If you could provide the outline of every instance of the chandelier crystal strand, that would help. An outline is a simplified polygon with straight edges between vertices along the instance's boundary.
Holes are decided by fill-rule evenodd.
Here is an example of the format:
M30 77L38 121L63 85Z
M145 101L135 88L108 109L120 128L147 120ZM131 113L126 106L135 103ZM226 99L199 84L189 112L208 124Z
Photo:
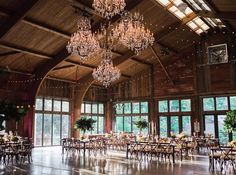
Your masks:
M94 79L97 80L103 84L106 88L113 82L119 79L121 75L120 70L116 67L114 67L111 58L112 56L111 51L106 50L103 55L103 60L102 60L100 65L95 69L94 69L92 74Z
M91 30L91 26L90 22L88 18L82 15L78 22L77 27L78 28L77 30L72 36L66 48L67 48L68 53L70 53L81 56L80 57L81 61L86 61L88 58L90 56L96 52L100 49L98 41L97 41L95 36L92 32Z
M126 5L125 0L94 0L92 6L94 7L95 11L96 11L104 17L108 19L109 19L114 16L114 15L119 14L123 11Z
M121 43L128 48L133 51L134 51L138 56L140 52L147 48L149 47L147 46L153 45L155 38L154 40L153 33L148 29L146 29L143 23L143 16L138 13L134 13L133 15L126 14L115 29L114 28L114 32Z

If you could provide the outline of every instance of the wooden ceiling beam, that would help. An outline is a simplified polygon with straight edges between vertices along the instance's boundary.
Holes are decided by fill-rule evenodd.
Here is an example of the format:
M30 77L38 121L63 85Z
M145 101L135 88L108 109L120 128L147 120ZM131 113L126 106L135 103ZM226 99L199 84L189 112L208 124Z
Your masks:
M33 75L32 73L18 70L7 68L9 67L0 67L0 70L11 73L19 74L24 75L30 76Z
M48 55L35 51L34 51L30 49L18 46L15 46L15 45L4 42L1 41L0 43L0 47L3 48L11 50L22 53L27 54L38 57L45 59L52 59L52 57Z
M17 11L15 11L14 15L9 17L6 23L3 23L5 24L1 26L0 31L0 38L1 38L9 32L10 32L11 29L19 22L24 18L29 10L33 8L33 6L40 0L26 0L28 1L23 1L25 2L20 4L22 4L18 9L17 7Z
M0 56L1 57L17 54L21 52L13 51L9 51L11 52L1 53Z
M174 84L174 82L171 77L166 68L163 64L160 58L157 53L153 47L151 47L151 49L157 60L161 66L167 77L172 84L173 86Z
M27 24L37 28L41 30L42 30L58 35L63 37L67 39L70 39L70 34L60 30L56 28L45 24L41 22L35 20L28 17L24 17L26 18L22 19L22 23L23 22Z
M140 64L142 64L148 66L152 66L152 64L143 60L133 57L131 58L130 59Z
M60 81L68 83L76 84L76 81L72 80L59 78L50 76L47 76L46 79L51 80Z
M56 71L60 70L74 67L74 65L67 65L65 66L57 67L52 70L52 71Z

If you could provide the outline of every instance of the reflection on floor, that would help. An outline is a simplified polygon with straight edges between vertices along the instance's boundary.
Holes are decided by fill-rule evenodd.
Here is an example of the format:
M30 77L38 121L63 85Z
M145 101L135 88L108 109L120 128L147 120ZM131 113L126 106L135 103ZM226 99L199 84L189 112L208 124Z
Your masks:
M35 148L33 152L33 162L30 164L26 163L22 165L12 165L12 164L5 166L1 164L0 167L0 174L7 174L26 175L24 174L40 175L95 175L93 174L100 175L104 174L115 175L181 175L203 175L214 174L209 172L208 165L208 157L204 156L192 156L182 161L178 161L173 165L169 163L160 162L155 160L149 161L151 160L146 161L130 160L125 159L125 153L112 151L108 151L108 155L104 156L97 155L96 157L92 156L84 158L75 154L61 154L61 147L49 147L45 148ZM234 174L232 169L225 174ZM214 173L219 175L219 171Z

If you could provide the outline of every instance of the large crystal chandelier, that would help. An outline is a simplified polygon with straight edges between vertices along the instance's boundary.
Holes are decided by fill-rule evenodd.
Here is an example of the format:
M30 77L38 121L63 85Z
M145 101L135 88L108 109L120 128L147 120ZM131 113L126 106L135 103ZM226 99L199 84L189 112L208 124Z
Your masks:
M119 79L121 75L120 70L116 67L114 67L111 59L112 55L110 50L106 50L103 54L103 60L102 60L100 65L95 69L94 69L92 74L94 79L97 80L103 84L103 86L107 87L113 82Z
M130 14L127 13L120 22L115 29L114 33L115 33L120 42L138 55L142 50L146 49L149 45L153 45L154 41L153 33L151 33L149 29L146 29L143 23L143 16L138 13Z
M82 15L79 20L77 25L78 29L77 30L72 36L69 42L68 41L67 49L68 53L70 53L81 56L80 57L81 61L86 61L88 58L90 56L100 49L99 44L91 30L91 26L90 21L86 16Z
M104 17L108 19L117 14L121 13L124 9L126 5L125 0L94 0L92 5L96 11Z

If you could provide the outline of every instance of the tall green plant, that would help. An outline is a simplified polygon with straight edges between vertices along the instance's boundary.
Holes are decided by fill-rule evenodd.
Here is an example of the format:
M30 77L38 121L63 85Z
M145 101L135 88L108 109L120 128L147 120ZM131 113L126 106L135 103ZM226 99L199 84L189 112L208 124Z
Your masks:
M135 121L134 123L139 130L140 128L140 132L141 134L142 130L148 128L148 122L144 120L138 120L140 121Z
M17 105L10 103L5 102L7 101L1 101L0 104L0 130L3 130L4 129L3 122L9 120L15 120L17 122L21 120L21 118L25 116L29 109L27 107L23 107L15 106Z
M83 135L86 131L90 131L94 130L93 124L97 122L91 118L82 117L76 121L74 127L75 129L80 130L83 132Z
M225 114L227 115L224 121L224 126L226 130L230 132L235 131L236 131L236 110L231 110L233 111L229 111Z

